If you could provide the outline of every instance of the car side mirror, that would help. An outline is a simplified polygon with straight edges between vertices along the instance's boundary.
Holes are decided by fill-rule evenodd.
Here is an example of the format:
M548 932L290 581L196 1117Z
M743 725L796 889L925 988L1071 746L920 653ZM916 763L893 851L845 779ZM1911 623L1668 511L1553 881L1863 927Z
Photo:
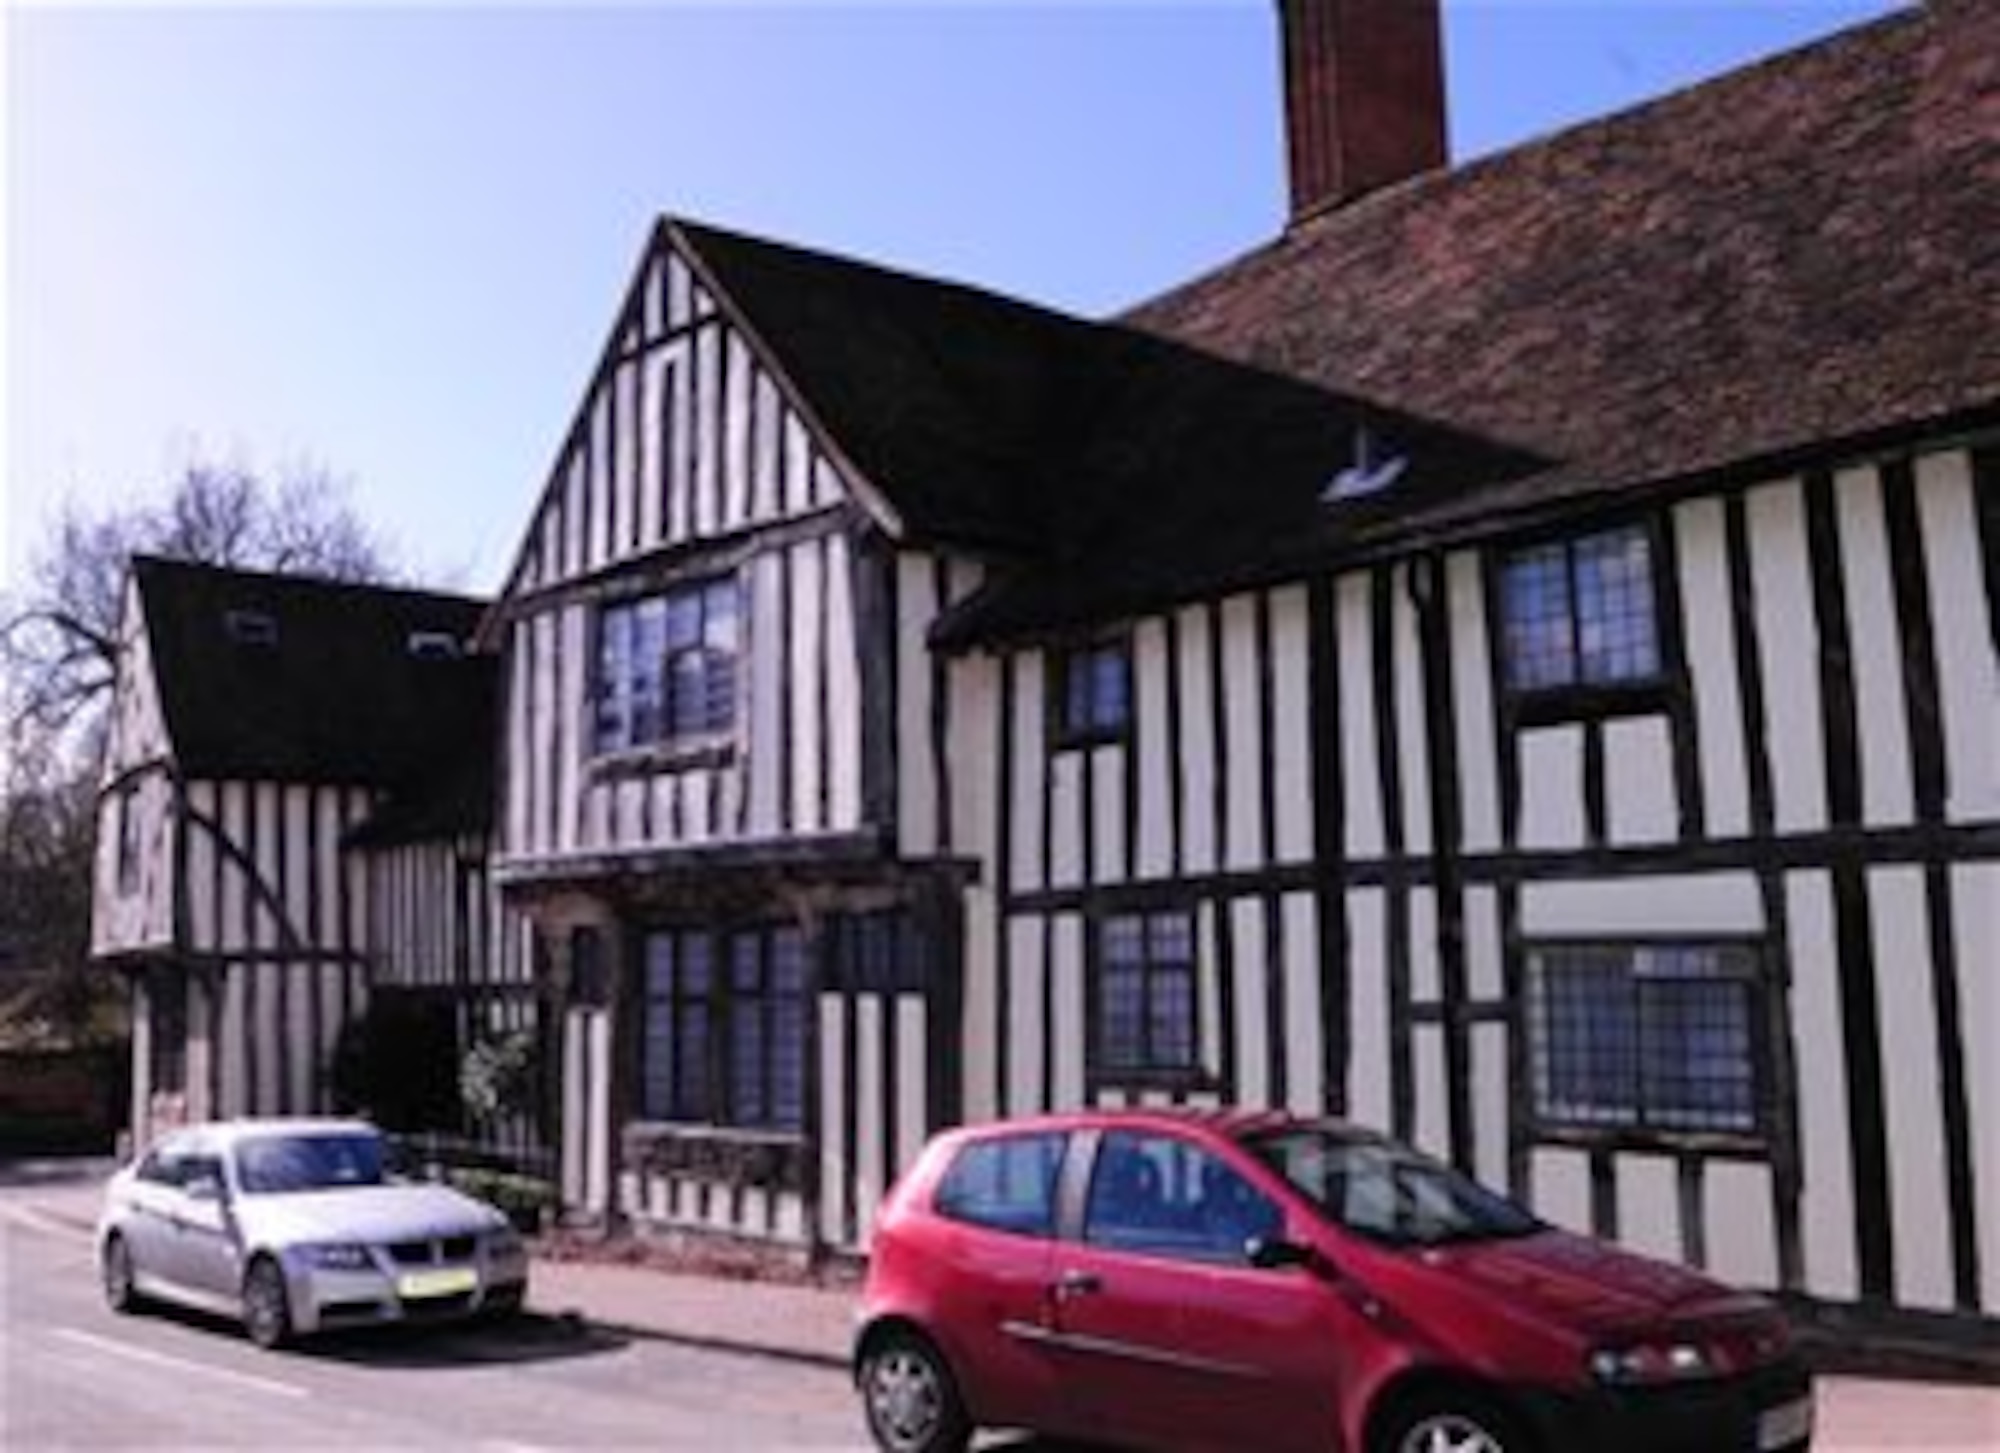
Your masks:
M1293 1268L1313 1269L1319 1265L1320 1258L1312 1246L1278 1237L1253 1237L1245 1245L1246 1258L1251 1266L1263 1270L1277 1270Z

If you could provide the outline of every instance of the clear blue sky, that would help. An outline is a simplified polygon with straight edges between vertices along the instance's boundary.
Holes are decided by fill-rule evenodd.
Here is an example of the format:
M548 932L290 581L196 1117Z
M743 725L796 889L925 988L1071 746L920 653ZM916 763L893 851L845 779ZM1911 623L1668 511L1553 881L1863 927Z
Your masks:
M9 584L62 496L106 502L145 498L197 457L272 469L307 459L351 480L354 501L417 572L481 592L497 586L654 214L669 211L968 281L1094 316L1147 296L1271 236L1283 214L1275 9L1270 0L1037 0L555 5L63 7L4 0L5 480L0 495L0 590ZM1454 156L1482 155L1898 8L1885 0L1445 0Z

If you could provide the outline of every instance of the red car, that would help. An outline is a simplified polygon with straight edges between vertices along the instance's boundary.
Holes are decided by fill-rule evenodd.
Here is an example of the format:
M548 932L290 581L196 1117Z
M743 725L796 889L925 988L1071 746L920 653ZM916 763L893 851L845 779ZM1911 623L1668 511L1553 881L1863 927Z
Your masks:
M880 1448L906 1453L961 1449L979 1424L1148 1448L1255 1450L1259 1453L1649 1453L1798 1453L1811 1445L1813 1392L1780 1312L1767 1301L1545 1224L1512 1203L1400 1144L1337 1122L1270 1114L1132 1111L1076 1114L989 1124L939 1135L891 1195L877 1222L853 1365L870 1429Z

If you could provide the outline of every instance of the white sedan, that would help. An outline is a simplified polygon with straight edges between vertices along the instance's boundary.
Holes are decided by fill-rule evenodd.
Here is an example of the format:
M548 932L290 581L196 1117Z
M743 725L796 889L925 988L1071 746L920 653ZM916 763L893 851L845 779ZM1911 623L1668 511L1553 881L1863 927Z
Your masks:
M123 1312L152 1297L241 1319L253 1342L272 1348L295 1336L335 1327L509 1313L521 1305L528 1282L524 1244L499 1209L439 1184L398 1181L385 1172L385 1140L374 1127L360 1121L287 1119L216 1122L172 1131L112 1178L97 1231L99 1260L107 1302Z

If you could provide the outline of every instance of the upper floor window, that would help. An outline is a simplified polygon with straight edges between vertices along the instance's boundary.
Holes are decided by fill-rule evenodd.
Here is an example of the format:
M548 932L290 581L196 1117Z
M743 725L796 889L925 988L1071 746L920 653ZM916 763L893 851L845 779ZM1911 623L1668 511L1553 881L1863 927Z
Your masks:
M1544 1127L1565 1130L1756 1135L1760 1133L1760 1002L1764 991L1756 954L1748 945L1664 943L1637 945L1542 945L1530 951L1528 1023L1535 1117Z
M1191 913L1180 910L1116 915L1102 924L1096 980L1097 1072L1101 1078L1113 1079L1185 1074L1197 1068L1198 1035L1194 921Z
M1132 671L1129 639L1118 637L1063 650L1055 657L1052 735L1058 747L1085 745L1120 738L1129 730L1132 710Z
M1521 692L1612 686L1655 680L1662 672L1650 534L1643 525L1632 525L1514 551L1503 561L1500 578L1504 629L1505 676L1508 687Z
M736 721L740 614L739 594L733 578L700 582L655 595L605 606L600 617L595 699L594 744L600 754L659 745L684 745L710 741L731 731Z

